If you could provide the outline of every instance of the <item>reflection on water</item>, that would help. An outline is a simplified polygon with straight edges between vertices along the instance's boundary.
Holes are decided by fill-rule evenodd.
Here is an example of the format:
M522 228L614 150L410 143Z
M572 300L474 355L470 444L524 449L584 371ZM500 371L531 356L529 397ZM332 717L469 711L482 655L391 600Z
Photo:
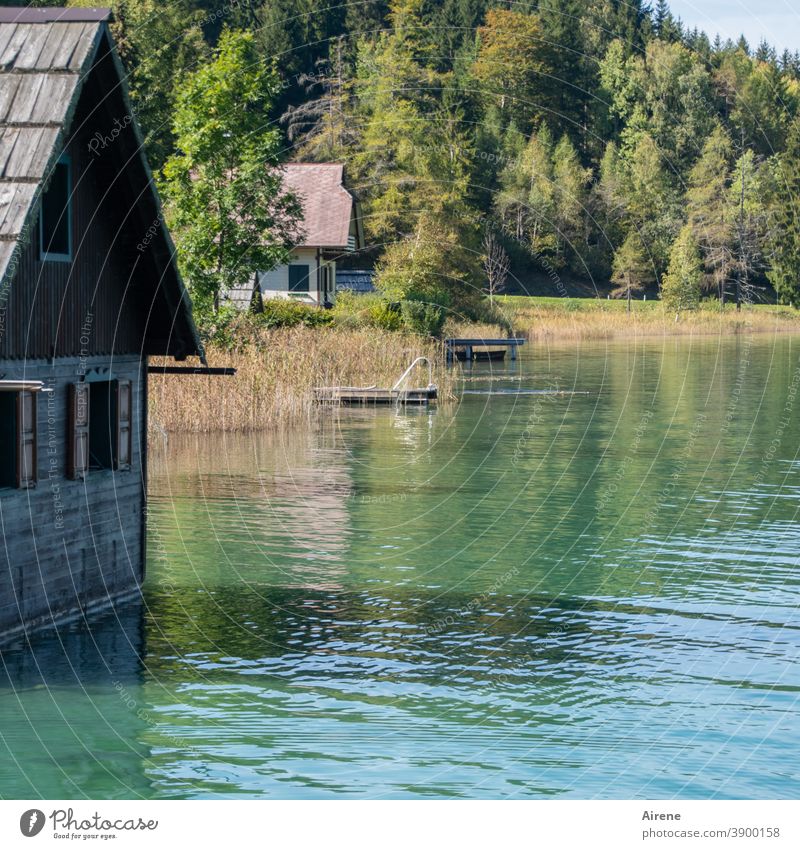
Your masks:
M795 396L800 386L800 339L676 341L532 349L518 363L479 365L465 373L465 394L454 408L325 412L312 424L283 434L190 438L155 448L151 463L149 576L144 599L113 615L4 651L0 693L0 796L293 797L797 797L800 627L797 615L800 486L799 429Z

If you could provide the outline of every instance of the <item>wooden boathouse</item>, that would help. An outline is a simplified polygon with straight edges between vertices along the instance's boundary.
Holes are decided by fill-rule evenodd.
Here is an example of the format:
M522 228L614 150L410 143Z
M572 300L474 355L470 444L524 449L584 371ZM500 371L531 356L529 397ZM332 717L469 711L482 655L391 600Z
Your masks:
M149 356L203 357L188 298L174 261L174 248L167 231L125 84L125 75L108 30L108 9L0 8L0 638L63 620L138 592L145 573L146 510L147 365Z

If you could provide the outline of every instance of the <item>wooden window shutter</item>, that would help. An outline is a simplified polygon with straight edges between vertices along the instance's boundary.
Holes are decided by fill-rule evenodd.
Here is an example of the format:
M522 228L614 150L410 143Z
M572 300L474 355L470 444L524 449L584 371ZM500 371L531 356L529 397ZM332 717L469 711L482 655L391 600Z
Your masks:
M37 480L37 414L36 395L31 391L19 391L17 395L16 403L17 407L17 428L16 432L17 440L17 487L22 488L31 488L36 486Z
M132 410L132 385L130 380L119 380L115 382L116 400L116 426L117 436L114 468L120 470L126 470L131 468L132 456L132 430L131 426Z
M74 480L84 479L89 467L89 418L90 386L83 382L69 385L68 434L68 452L67 473L68 477Z

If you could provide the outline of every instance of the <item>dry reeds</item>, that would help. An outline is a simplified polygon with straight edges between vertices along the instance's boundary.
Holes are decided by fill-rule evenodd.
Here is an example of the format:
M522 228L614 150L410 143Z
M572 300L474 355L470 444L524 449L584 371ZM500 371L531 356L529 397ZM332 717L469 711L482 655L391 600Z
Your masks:
M634 302L632 311L628 313L624 302L587 299L567 299L524 297L504 298L501 309L512 322L516 330L524 334L532 341L581 340L597 340L638 336L707 335L791 332L800 333L800 312L792 308L767 305L747 306L738 311L731 305L722 310L716 304L705 305L698 310L683 312L676 318L675 313L668 313L660 302Z
M310 328L301 327L264 330L235 351L211 347L206 351L209 365L237 368L235 377L184 375L151 375L149 393L149 420L152 431L192 433L219 431L256 431L311 419L314 406L312 391L315 386L392 386L416 356L428 356L434 364L434 378L442 399L454 398L455 375L445 367L441 344L415 335L378 330L373 328L355 329ZM426 385L427 371L423 366L409 384Z

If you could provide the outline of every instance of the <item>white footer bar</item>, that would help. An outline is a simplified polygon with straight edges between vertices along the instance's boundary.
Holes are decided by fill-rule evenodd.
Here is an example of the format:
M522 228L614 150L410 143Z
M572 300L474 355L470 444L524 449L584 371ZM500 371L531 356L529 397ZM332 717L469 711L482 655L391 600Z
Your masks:
M212 800L202 801L0 801L0 847L78 844L155 847L271 847L348 849L420 849L424 847L468 849L532 849L558 847L588 849L626 849L630 847L776 847L800 847L800 802L786 801L258 801Z

